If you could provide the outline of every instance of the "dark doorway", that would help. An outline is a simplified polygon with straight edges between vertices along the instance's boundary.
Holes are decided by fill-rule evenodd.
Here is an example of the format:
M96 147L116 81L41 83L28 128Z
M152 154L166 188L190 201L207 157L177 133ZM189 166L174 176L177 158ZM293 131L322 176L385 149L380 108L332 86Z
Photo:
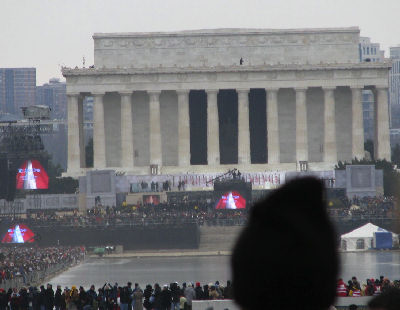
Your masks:
M191 90L189 94L189 105L190 127L190 165L207 165L207 96L205 90Z
M238 98L237 94L235 90L220 90L218 94L218 104L219 126L219 135L220 157L220 164L238 164Z
M267 139L266 116L266 93L264 89L251 89L249 95L249 112L250 140L251 162L252 164L263 163L267 163Z

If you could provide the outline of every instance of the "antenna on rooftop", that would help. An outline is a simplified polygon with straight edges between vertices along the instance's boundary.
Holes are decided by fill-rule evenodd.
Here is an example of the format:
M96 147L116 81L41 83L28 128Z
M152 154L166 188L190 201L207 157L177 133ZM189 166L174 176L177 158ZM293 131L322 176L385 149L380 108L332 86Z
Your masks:
M85 68L85 57L84 55L82 60L83 64L83 68Z

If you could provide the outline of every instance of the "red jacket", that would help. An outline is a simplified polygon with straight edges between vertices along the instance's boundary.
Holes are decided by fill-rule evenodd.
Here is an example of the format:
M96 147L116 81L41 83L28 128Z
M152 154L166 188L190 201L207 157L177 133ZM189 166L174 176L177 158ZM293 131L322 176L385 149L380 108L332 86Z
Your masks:
M347 295L347 288L346 284L342 281L344 280L340 280L337 282L336 295L336 296L341 297L346 297Z

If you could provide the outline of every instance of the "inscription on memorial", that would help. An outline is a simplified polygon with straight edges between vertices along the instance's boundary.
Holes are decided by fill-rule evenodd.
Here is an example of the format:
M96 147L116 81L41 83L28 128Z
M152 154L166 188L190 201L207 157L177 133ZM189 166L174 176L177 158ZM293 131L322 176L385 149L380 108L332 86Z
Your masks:
M92 193L100 193L111 192L111 180L110 173L106 171L102 172L91 173L91 185Z
M351 186L354 188L364 188L371 187L372 183L371 168L368 166L364 167L352 167L350 171L351 171Z

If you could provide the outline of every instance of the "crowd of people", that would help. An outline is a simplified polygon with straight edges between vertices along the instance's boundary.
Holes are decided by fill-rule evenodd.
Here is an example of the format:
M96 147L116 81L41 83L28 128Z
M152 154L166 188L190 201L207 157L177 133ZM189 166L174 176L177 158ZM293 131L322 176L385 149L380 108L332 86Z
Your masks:
M390 218L396 215L395 211L395 207L397 202L395 197L391 196L377 196L375 197L366 197L349 199L345 197L341 197L340 200L341 207L332 207L328 209L330 215L334 217L355 218Z
M78 290L76 286L62 288L59 284L54 292L52 284L47 284L47 287L42 286L38 289L32 286L23 287L19 290L10 288L6 291L0 288L0 309L19 310L65 310L143 310L144 307L147 310L153 309L162 310L191 310L193 300L206 300L229 299L233 299L232 286L230 280L225 287L218 282L202 285L198 282L194 283L184 283L180 286L177 282L168 284L162 286L157 283L153 285L147 284L144 290L136 283L133 287L130 281L125 286L121 286L116 283L113 285L106 283L100 288L96 289L93 284L87 291L81 285Z
M37 271L42 271L44 272L53 266L61 263L67 265L77 263L83 259L85 249L80 247L47 247L43 248L33 247L3 247L0 248L0 284L12 279L19 277L23 279L24 283L27 283L30 273Z
M97 289L92 284L87 291L82 285L78 288L75 286L62 288L59 284L54 290L52 284L43 285L39 288L27 285L19 290L10 287L8 290L0 289L0 310L126 310L149 310L153 309L162 310L190 310L194 300L210 300L233 299L233 294L231 281L227 281L226 287L217 282L202 285L198 282L192 283L184 283L180 286L177 282L161 285L155 282L154 286L148 283L143 290L137 282L133 286L130 281L124 286L107 283ZM349 297L376 296L393 288L400 289L400 280L391 281L382 275L379 279L368 279L362 284L354 277L346 283L340 278L337 282L337 297Z
M197 223L200 225L243 225L247 218L248 210L244 209L238 210L216 210L207 203L195 203L191 204L187 203L161 203L157 205L151 205L132 207L96 207L87 211L84 215L77 212L57 212L54 210L43 210L36 212L34 216L30 215L24 222L27 226L68 226L77 227L100 226L137 225L144 226L154 224L168 224L175 225L189 223ZM4 217L0 220L8 221L13 219Z
M35 217L31 217L27 219L27 225L31 224L40 225L93 226L139 225L162 224L179 224L196 222L200 225L245 225L248 215L249 208L234 210L215 210L215 201L199 200L197 201L173 202L162 202L156 205L152 204L132 206L108 207L96 207L87 211L85 215L76 213L72 214L61 214L51 210L38 212ZM343 203L341 208L328 207L329 214L333 219L338 218L351 218L355 219L366 218L390 218L395 216L395 206L396 200L392 197L366 197L358 199L351 200L344 198L341 199Z
M190 223L195 223L212 226L219 225L243 225L247 222L248 213L250 208L233 210L216 210L214 202L203 200L198 201L172 202L162 202L156 205L152 204L132 206L108 207L97 207L90 209L83 215L76 210L73 212L63 212L52 210L42 210L36 212L34 216L30 215L24 221L25 225L44 226L68 226L77 227L100 226L139 225L143 226L155 224L169 224L174 225ZM396 215L395 210L395 206L396 200L392 197L365 197L358 199L350 200L342 198L343 203L341 208L328 207L329 214L333 220L338 218L343 219L359 219L390 218ZM2 217L0 221L9 221L13 218Z
M396 280L392 281L386 277L382 276L378 279L366 279L366 283L360 283L357 278L358 277L353 276L352 279L345 283L342 278L338 278L336 293L337 297L351 297L372 296L376 296L393 288L400 289L400 280Z
M243 225L247 222L248 214L251 208L252 202L248 200L246 209L226 210L219 210L215 209L215 202L211 199L199 199L194 200L162 202L155 204L144 204L132 206L125 205L117 206L98 206L91 209L87 210L86 214L79 213L77 209L63 212L59 210L35 210L35 213L27 213L28 217L24 221L25 225L40 226L65 226L80 227L99 226L103 227L128 225L135 226L142 226L162 224L177 225L181 224L196 223L200 225L217 226ZM339 205L328 202L328 213L333 220L358 220L389 219L397 215L395 210L396 202L395 197L385 197L368 197L349 199L342 197L335 200L340 201ZM12 221L13 217L1 217L0 221Z

